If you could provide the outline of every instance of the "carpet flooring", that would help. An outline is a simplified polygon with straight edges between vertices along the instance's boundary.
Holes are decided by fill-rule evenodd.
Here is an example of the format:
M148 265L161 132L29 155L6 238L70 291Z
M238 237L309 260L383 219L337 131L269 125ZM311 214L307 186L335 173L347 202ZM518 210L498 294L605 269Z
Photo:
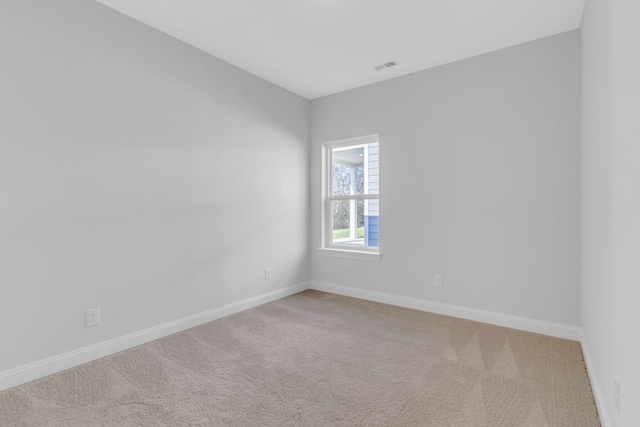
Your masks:
M35 426L391 426L589 427L600 425L579 343L571 341L314 291L305 292L242 312L0 393L0 427Z

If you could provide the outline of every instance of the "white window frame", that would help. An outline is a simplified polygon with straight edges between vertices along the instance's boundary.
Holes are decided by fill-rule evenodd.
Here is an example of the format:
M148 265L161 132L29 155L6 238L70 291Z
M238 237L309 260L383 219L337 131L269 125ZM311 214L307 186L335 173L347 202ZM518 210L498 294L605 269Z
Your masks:
M322 148L322 213L321 217L322 229L322 247L317 249L321 255L342 258L347 258L370 261L380 261L381 257L381 247L351 247L332 243L332 200L381 200L380 194L371 194L331 195L332 183L332 153L335 148L349 147L361 145L367 146L371 143L379 143L379 134L373 134L364 136L333 141L323 143ZM365 186L369 185L365 175Z

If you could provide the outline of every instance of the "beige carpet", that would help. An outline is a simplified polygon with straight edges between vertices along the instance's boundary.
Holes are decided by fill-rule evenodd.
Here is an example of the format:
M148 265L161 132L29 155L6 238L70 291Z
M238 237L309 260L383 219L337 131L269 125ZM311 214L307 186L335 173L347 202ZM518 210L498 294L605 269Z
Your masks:
M396 426L587 427L600 426L579 343L313 291L307 291L0 393L0 426Z

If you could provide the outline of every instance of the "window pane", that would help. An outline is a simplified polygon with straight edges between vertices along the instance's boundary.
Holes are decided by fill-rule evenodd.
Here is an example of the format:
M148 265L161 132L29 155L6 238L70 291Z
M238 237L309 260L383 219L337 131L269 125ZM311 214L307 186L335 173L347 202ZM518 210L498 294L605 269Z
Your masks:
M367 144L336 148L332 149L332 163L331 167L332 181L332 195L375 194L379 194L379 174L378 143Z
M379 202L377 199L369 200L332 200L332 243L338 245L361 247L379 247L379 225L378 206Z

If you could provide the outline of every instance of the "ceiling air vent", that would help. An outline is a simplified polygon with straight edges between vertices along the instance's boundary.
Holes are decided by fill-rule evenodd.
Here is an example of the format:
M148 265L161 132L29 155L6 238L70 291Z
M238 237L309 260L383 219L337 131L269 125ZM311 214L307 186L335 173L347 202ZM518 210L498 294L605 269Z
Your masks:
M374 67L373 66L374 70L378 71L382 70L386 68L392 67L398 65L398 62L394 60Z

